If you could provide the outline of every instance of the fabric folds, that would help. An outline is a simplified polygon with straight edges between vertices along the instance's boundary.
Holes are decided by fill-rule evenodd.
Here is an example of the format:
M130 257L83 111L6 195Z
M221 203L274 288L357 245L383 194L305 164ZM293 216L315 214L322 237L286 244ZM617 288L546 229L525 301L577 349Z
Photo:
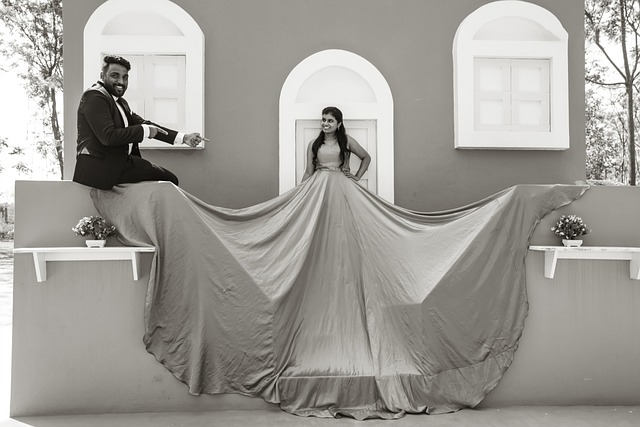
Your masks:
M516 186L463 208L435 213L415 212L387 203L336 171L317 171L309 180L279 197L240 210L210 206L172 184L151 182L119 186L110 191L92 190L96 209L118 228L120 242L129 245L151 245L156 247L145 305L145 344L148 350L194 394L236 393L260 397L295 415L329 417L344 415L357 418L399 418L405 413L442 413L475 406L495 387L513 359L527 312L524 263L530 235L541 217L583 195L586 186Z

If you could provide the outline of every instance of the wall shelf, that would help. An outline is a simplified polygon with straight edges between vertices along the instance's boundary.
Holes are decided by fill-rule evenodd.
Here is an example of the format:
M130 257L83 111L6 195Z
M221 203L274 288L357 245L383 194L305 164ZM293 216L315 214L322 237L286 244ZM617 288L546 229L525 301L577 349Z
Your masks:
M546 278L554 278L557 261L559 259L584 259L607 260L630 260L630 278L634 280L640 280L640 247L598 247L594 246L578 247L550 246L530 246L529 249L533 251L540 251L544 252L545 259L544 274Z
M113 260L130 260L132 264L133 280L138 280L140 276L140 253L144 252L151 253L155 252L155 247L109 247L99 248L77 247L51 247L31 248L27 247L14 249L14 253L32 253L35 267L37 281L42 282L47 280L46 261L90 261Z

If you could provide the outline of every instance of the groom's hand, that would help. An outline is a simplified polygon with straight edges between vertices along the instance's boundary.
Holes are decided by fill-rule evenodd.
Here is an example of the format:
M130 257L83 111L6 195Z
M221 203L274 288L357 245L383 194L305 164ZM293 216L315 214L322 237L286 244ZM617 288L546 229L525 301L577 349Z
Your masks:
M188 146L194 147L199 146L201 142L205 141L209 141L208 139L201 136L198 132L194 132L194 133L185 134L183 138L183 144L190 145Z
M151 125L149 127L149 138L154 138L158 133L166 135L168 134L164 129Z

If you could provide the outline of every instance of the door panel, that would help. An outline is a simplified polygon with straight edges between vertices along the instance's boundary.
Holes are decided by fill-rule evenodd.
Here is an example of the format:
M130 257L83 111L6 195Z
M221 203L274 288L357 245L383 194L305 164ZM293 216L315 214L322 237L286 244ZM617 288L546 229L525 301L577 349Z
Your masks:
M377 167L376 148L377 140L375 120L345 120L344 123L348 134L353 138L368 152L371 157L371 163L367 171L359 182L359 184L377 194L376 171ZM320 131L320 120L296 120L296 185L300 183L306 167L306 151L309 143L317 138ZM350 159L350 170L354 175L360 166L361 160L353 154Z

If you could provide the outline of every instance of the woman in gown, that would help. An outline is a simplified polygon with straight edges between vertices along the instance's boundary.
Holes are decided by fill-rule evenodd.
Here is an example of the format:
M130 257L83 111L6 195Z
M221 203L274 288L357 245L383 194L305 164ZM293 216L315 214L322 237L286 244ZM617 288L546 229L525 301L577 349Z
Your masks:
M321 130L317 138L309 143L307 150L307 159L305 173L302 178L302 182L309 178L317 169L324 170L334 170L341 171L348 177L355 181L359 181L367 170L369 166L371 159L370 155L360 146L356 140L347 134L343 122L343 116L341 111L335 107L327 107L322 110ZM359 169L355 175L352 175L349 168L349 158L351 151L361 159L361 163Z
M578 198L587 188L574 186L515 186L465 207L437 213L418 213L390 204L357 184L371 161L365 150L345 133L341 113L336 108L323 111L323 127L317 139L308 145L305 180L291 191L257 205L241 209L229 209L209 205L170 183L144 183L119 186L110 191L92 190L95 208L117 227L121 244L156 246L145 304L145 346L192 394L236 393L263 398L296 415L328 417L346 415L357 419L402 417L406 412L436 414L475 406L495 387L513 359L527 312L524 264L530 234L545 214ZM351 152L363 160L354 176L346 166Z

